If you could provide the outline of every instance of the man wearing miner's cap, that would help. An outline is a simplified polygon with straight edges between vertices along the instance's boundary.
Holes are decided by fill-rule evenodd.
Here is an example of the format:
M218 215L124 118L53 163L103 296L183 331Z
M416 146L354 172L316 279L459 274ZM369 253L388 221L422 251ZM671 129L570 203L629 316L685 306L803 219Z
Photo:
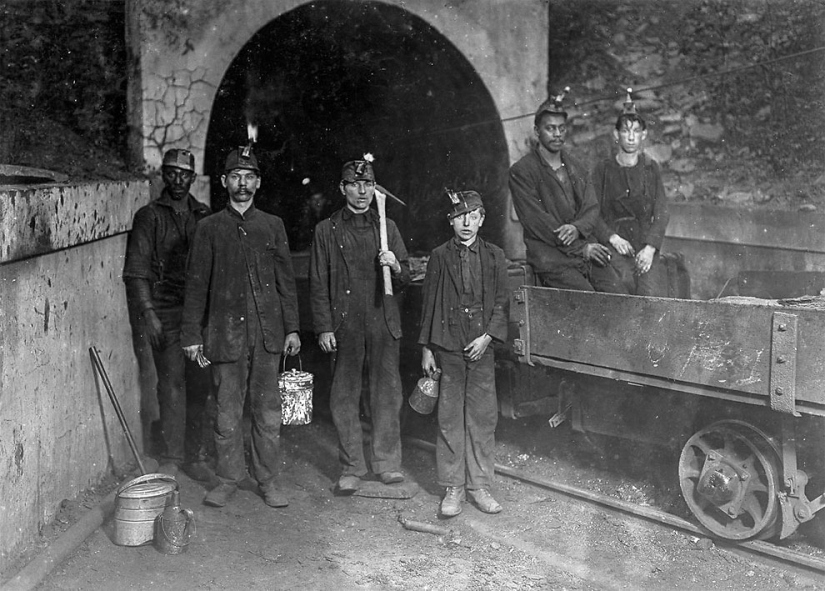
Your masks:
M599 217L599 206L586 169L574 158L562 149L566 138L568 113L563 109L564 92L541 105L535 114L534 131L538 141L536 147L511 167L509 184L514 206L522 226L527 253L527 262L532 266L538 280L543 286L589 291L627 293L610 261L610 250L598 242L596 234Z
M217 387L217 418L214 432L217 455L217 475L221 483L206 495L203 503L217 507L225 506L246 476L242 419L245 399L249 396L252 419L251 455L254 472L266 504L272 507L287 507L288 499L279 480L280 454L281 399L277 384L281 353L296 355L300 349L298 303L289 244L282 219L255 208L254 197L261 184L258 162L250 147L235 149L228 155L221 180L229 196L226 208L200 223L194 237L187 274L181 343L188 357L202 365L211 364Z
M204 411L209 393L210 376L199 376L192 367L189 375L201 378L197 381L205 385L199 391L190 383L188 388L185 380L186 366L180 343L181 316L184 296L185 267L196 223L210 214L210 209L188 193L195 177L195 158L189 150L171 148L163 156L161 174L164 186L159 198L138 210L128 239L123 277L126 284L127 298L136 322L135 328L145 334L151 345L157 377L157 393L160 415L161 431L164 447L161 453L161 472L175 475L182 463L192 478L207 479L214 476L206 461L206 444L211 434L211 424ZM187 423L190 437L185 437ZM187 418L187 395L190 401Z
M467 494L480 510L486 513L498 513L502 509L491 493L494 476L494 435L498 414L492 341L506 341L508 315L507 262L501 249L477 236L485 218L485 212L480 195L476 191L447 192L453 206L448 215L455 236L431 252L424 281L421 327L418 342L422 347L422 370L432 377L439 368L442 373L438 406L439 431L436 443L437 482L446 489L440 508L442 517L452 517L460 513Z
M377 191L371 155L365 155L364 159L347 162L342 168L340 190L347 204L316 226L310 262L310 287L314 327L320 347L325 353L334 353L335 364L330 396L330 407L339 438L339 459L343 470L336 486L339 493L352 494L359 488L360 480L368 471L363 449L360 404L363 371L367 369L372 426L370 468L385 484L402 482L404 477L401 471L400 412L403 397L399 371L401 324L397 295L411 280L404 242L394 222L386 219L388 250L381 250L379 234L380 222L378 212L370 207ZM387 296L382 288L382 267L390 268L393 294Z
M594 186L600 205L600 232L602 242L611 246L617 252L612 261L631 294L664 297L668 295L665 278L667 273L661 262L660 252L670 215L659 165L644 154L644 142L647 136L646 122L637 112L631 95L632 89L628 90L622 113L618 115L613 133L618 148L617 155L597 163L593 175Z

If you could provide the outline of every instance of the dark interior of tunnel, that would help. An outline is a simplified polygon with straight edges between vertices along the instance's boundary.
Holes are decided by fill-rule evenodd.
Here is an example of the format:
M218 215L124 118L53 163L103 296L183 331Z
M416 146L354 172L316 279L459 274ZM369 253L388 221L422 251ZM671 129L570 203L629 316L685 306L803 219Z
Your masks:
M247 143L247 121L258 126L258 140L254 148L262 170L262 186L255 200L258 207L284 218L293 251L307 248L315 219L307 212L310 193L322 192L329 201L324 215L344 205L338 187L342 163L373 153L377 181L407 203L407 208L388 201L387 215L396 221L411 253L426 252L453 235L445 217L449 202L442 189L478 190L484 198L488 216L481 234L496 243L504 215L508 161L506 144L498 113L489 92L465 57L443 36L419 18L402 9L377 2L354 3L328 0L306 4L266 24L239 53L226 73L214 103L207 140L205 166L211 177L212 204L215 211L226 206L226 194L220 183L220 172L228 150Z

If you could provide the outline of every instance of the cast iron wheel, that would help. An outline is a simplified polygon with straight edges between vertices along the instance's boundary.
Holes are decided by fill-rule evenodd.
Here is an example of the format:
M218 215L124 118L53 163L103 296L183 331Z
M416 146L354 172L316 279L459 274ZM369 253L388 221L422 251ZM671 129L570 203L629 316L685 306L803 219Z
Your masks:
M754 538L766 538L774 535L779 531L778 476L779 457L770 439L758 429L742 421L722 421L713 424L693 435L683 447L679 464L680 487L684 498L692 512L703 526L721 538L738 541Z

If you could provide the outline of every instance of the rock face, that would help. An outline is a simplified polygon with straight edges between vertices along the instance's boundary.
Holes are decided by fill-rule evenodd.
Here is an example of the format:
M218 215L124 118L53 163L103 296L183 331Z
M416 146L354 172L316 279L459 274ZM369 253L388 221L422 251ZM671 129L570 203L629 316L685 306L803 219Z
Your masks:
M550 91L569 85L573 101L571 148L593 163L615 149L611 131L631 86L637 110L648 122L647 154L662 164L669 196L675 199L715 200L735 207L762 205L798 210L825 200L825 189L814 181L821 175L821 162L825 156L825 111L822 98L825 94L822 54L808 50L823 46L823 33L816 27L825 15L825 7L811 0L763 7L750 3L689 0L681 3L629 2L606 3L595 0L565 0L551 6L551 22L556 23L550 37L551 66ZM771 33L780 17L795 33Z
M593 160L607 156L614 147L610 133L628 86L632 87L639 111L649 120L649 153L663 164L672 197L685 196L674 187L694 183L693 199L720 200L721 187L747 191L760 187L770 205L795 210L802 204L824 202L825 186L815 183L825 157L823 110L825 84L823 53L809 50L825 45L820 26L825 16L825 6L817 0L759 3L736 0L685 0L681 2L656 2L652 0L560 0L550 3L549 25L508 12L499 19L501 32L515 26L546 27L551 63L549 70L551 91L570 84L575 105L570 145L582 155ZM60 171L75 179L124 178L127 54L123 35L126 4L121 0L102 3L83 0L64 0L57 11L52 3L6 0L1 27L8 38L0 81L0 161ZM196 23L187 11L169 11L161 0L162 18L175 22L177 34ZM469 104L466 85L454 94L462 101L439 101L432 112ZM503 66L496 69L502 79L518 76ZM519 54L519 63L530 63L526 70L544 68ZM503 85L492 82L478 92L496 92ZM185 36L181 36L181 55L192 53ZM320 105L317 101L291 101L295 106ZM421 88L421 80L410 80L410 88ZM511 109L491 118L512 115ZM455 63L448 63L444 70L453 71ZM538 51L533 43L525 54ZM670 155L658 146L669 145Z

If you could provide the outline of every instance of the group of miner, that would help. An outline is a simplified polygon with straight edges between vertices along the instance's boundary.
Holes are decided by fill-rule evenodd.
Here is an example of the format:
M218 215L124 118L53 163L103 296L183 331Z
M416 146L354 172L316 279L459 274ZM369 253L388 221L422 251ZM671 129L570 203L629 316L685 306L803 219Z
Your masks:
M224 209L214 213L189 193L196 176L194 155L185 149L171 149L162 156L162 195L136 213L128 243L123 276L135 328L150 344L156 372L160 427L160 472L176 476L179 470L211 486L203 502L212 507L225 507L246 477L243 412L251 414L251 470L267 506L284 507L290 503L279 474L282 401L277 383L283 355L294 356L301 351L298 298L287 233L281 218L256 208L255 196L263 181L257 157L249 146L230 150L220 179L229 199ZM339 477L333 488L339 495L355 494L367 479L393 487L403 482L400 417L404 397L399 369L401 320L398 298L411 281L408 253L396 223L377 212L373 202L385 190L376 181L373 159L368 155L343 164L339 186L344 206L316 224L310 241L309 294L312 324L319 349L333 358L329 408L338 437ZM629 93L612 133L619 150L589 172L564 149L568 122L561 92L542 104L534 116L535 147L510 168L510 193L524 231L527 259L540 286L639 295L665 295L658 256L669 216L659 166L642 152L647 129ZM444 209L454 237L431 251L424 279L419 336L422 374L441 377L437 409L436 471L444 493L439 508L442 517L458 516L467 497L484 513L500 513L502 506L494 497L494 451L498 412L493 344L508 340L508 262L502 249L479 236L486 214L483 198L476 190L445 190ZM366 456L360 404L364 390L372 429ZM187 388L186 380L200 371L205 388Z

